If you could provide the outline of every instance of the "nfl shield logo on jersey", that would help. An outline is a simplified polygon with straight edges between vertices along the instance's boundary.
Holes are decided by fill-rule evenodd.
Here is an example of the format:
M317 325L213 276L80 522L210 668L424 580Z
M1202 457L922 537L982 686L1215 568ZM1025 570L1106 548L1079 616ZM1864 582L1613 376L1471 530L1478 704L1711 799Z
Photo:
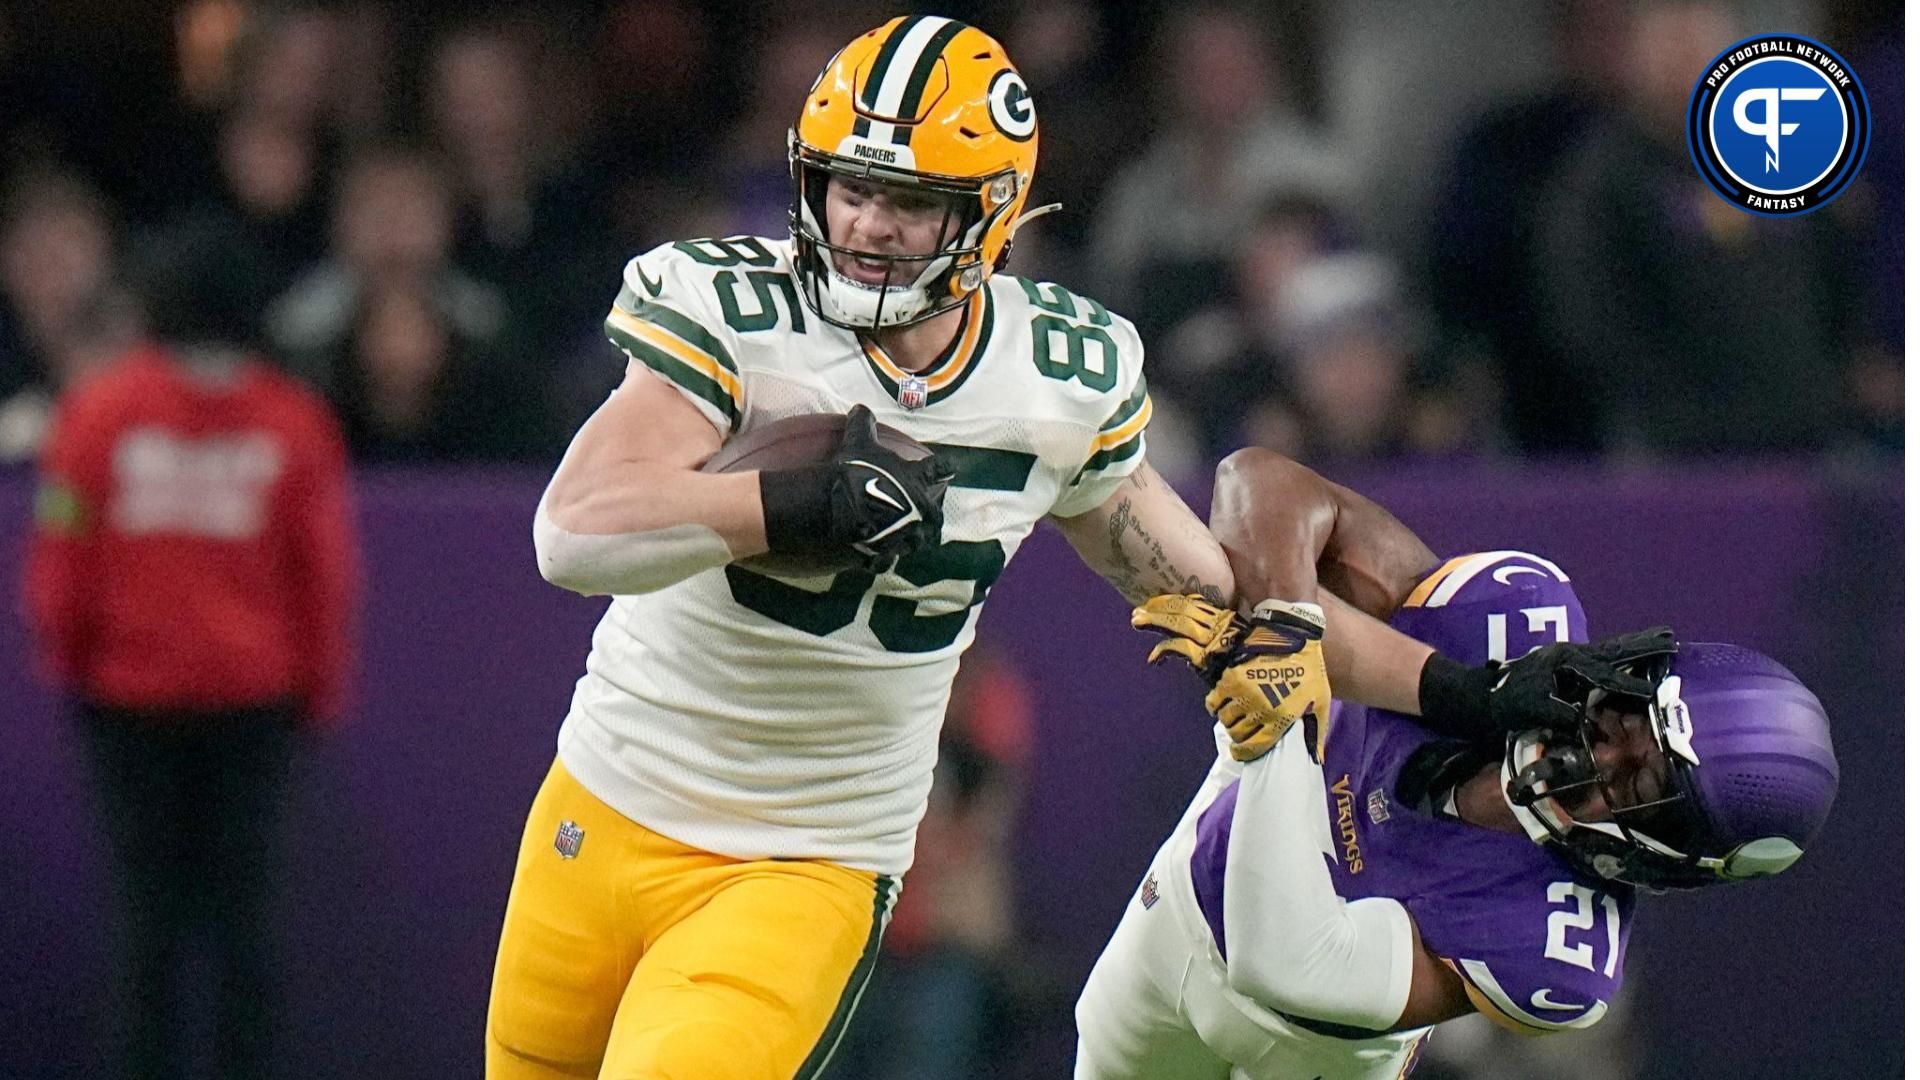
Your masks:
M1143 882L1140 891L1140 899L1143 909L1150 909L1159 899L1158 887L1154 875L1150 872Z
M918 376L910 376L901 382L899 390L899 403L908 410L916 410L925 406L927 402L928 390L928 381Z
M560 824L554 842L554 848L563 859L572 859L578 855L584 836L584 830L575 823L569 820Z

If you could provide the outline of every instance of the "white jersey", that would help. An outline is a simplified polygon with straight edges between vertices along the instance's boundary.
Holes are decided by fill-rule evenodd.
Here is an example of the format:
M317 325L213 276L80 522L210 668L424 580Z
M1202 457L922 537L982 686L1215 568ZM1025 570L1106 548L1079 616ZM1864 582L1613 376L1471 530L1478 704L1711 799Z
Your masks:
M650 594L616 597L595 631L591 653L560 736L560 757L582 784L622 814L681 843L740 858L819 858L889 875L905 872L925 805L950 686L988 590L1041 516L1075 516L1098 507L1144 459L1144 431L1150 415L1138 335L1130 323L1057 286L997 275L969 301L965 328L944 357L915 377L852 332L820 321L800 300L789 242L737 237L667 244L632 260L605 328L616 346L680 390L727 437L788 417L870 406L881 421L931 446L956 474L945 497L942 540L877 577L861 571L785 580L728 565Z

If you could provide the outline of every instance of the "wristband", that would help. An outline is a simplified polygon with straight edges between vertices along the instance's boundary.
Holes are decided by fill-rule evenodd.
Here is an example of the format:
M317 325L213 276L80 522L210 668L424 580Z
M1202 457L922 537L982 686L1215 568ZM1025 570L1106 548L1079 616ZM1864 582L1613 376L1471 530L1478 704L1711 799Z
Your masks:
M763 523L769 552L776 554L809 554L833 550L846 541L837 542L833 534L832 488L836 470L832 464L821 463L797 468L759 471L759 486L763 512Z
M1494 666L1468 667L1434 652L1430 654L1421 671L1418 694L1422 725L1436 733L1473 741L1493 733L1490 695L1499 678L1500 669Z

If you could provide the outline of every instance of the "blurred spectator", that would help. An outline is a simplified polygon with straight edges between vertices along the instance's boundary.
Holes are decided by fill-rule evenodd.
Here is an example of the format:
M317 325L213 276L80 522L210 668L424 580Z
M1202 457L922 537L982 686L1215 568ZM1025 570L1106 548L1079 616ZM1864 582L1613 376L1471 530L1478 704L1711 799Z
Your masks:
M350 77L363 72L351 72L339 64L348 43L339 11L310 2L258 10L248 18L232 54L231 106L244 106L292 131L319 132L331 127L336 118L340 93Z
M1150 340L1219 284L1223 263L1264 202L1279 193L1307 194L1338 206L1351 182L1351 168L1311 123L1294 111L1280 91L1285 81L1264 35L1264 23L1247 9L1217 5L1173 9L1157 49L1168 113L1159 134L1133 164L1120 171L1098 213L1090 256L1103 298L1138 323Z
M1569 374L1597 390L1607 445L1633 453L1807 451L1834 445L1858 422L1859 402L1849 399L1862 340L1857 284L1833 215L1764 220L1723 202L1698 178L1685 145L1685 107L1701 68L1714 53L1740 36L1728 8L1715 2L1646 5L1635 13L1631 49L1622 54L1633 93L1626 109L1599 122L1568 154L1543 203L1531 255L1553 351L1541 360L1555 365L1543 378Z
M418 283L377 283L363 298L356 325L341 357L328 365L336 374L330 399L343 421L354 460L365 463L530 461L555 452L561 436L548 407L546 370L537 360L506 357L484 341L464 334Z
M1187 468L1197 468L1241 446L1248 411L1281 391L1288 304L1300 270L1335 249L1344 231L1328 206L1308 198L1288 195L1268 200L1237 247L1228 276L1197 309L1167 332L1153 354L1151 374L1156 406L1156 425L1185 431L1196 442ZM1155 458L1157 468L1173 464L1164 456Z
M1025 785L1033 721L1029 693L1017 670L989 646L976 645L961 664L947 713L927 812L919 827L914 862L884 936L879 961L842 1045L829 1065L829 1076L849 1080L964 1080L991 1075L1005 1054L1007 1025L997 1019L1006 965L1015 962L1016 933L1012 906L1010 832Z
M216 1058L221 1077L257 1076L273 1060L280 1015L270 943L282 800L298 732L340 719L350 658L356 559L344 456L337 427L318 398L243 352L231 290L205 288L225 275L226 251L205 244L173 250L143 278L142 293L157 339L65 391L44 458L24 589L44 669L69 697L97 778L120 907L116 1076L181 1077L194 1057L179 981L192 932L210 931L217 985Z
M1541 316L1537 275L1527 260L1536 243L1537 205L1561 167L1564 154L1590 130L1622 92L1625 75L1615 57L1623 51L1628 16L1626 0L1558 0L1554 7L1555 70L1558 82L1529 97L1496 107L1469 123L1456 144L1436 201L1428 240L1427 283L1445 339L1490 359L1506 389L1505 427L1521 452L1590 451L1601 449L1596 390L1577 372L1541 361L1557 351Z
M355 457L371 461L524 461L553 451L560 436L554 408L552 362L508 335L507 306L500 292L452 262L452 206L444 175L430 157L411 148L387 147L364 151L346 170L335 204L332 253L268 309L267 334L290 370L321 391L344 416Z
M243 331L257 341L268 304L290 287L298 273L318 259L325 249L322 148L312 128L285 119L279 111L242 104L220 117L214 140L213 173L196 201L182 208L142 242L157 247L212 244L240 254L256 274L246 279L227 279L240 294L230 302L247 316Z
M688 0L618 0L606 14L593 41L593 61L604 123L588 156L615 179L612 206L615 233L625 250L638 253L670 238L714 234L710 230L683 227L678 210L709 181L713 155L705 139L725 129L725 107L734 95L735 66L713 55L714 23ZM689 153L689 133L700 134L692 143L701 152Z
M1014 271L1032 278L1057 281L1082 292L1096 289L1083 259L1103 190L1115 165L1113 147L1126 145L1125 125L1129 112L1111 86L1114 46L1103 24L1101 7L1083 0L1043 0L1014 6L1009 13L1005 43L1035 101L1043 133L1043 154L1029 208L1060 202L1062 209L1021 232L1013 247Z
M730 218L721 233L779 237L788 236L792 190L787 155L787 135L799 116L806 93L837 49L862 31L860 25L837 19L823 19L811 13L807 17L783 23L762 36L757 59L750 65L751 75L744 114L733 124L719 166Z
M1447 371L1424 349L1425 328L1403 289L1397 269L1382 256L1357 252L1322 257L1295 270L1279 314L1282 393L1253 409L1247 420L1247 442L1275 448L1314 463L1363 460L1408 455L1438 455L1473 449L1486 432L1484 393L1476 394L1466 374Z
M362 152L347 165L334 195L330 251L269 307L266 332L280 358L296 374L325 392L332 388L331 352L348 339L367 291L385 282L419 283L430 291L438 304L466 334L491 339L502 331L506 314L503 297L496 288L475 278L452 262L452 204L446 176L432 157L405 146L385 146Z
M624 259L621 238L611 235L605 187L598 173L583 169L570 133L541 119L548 110L535 76L541 68L543 36L534 26L501 21L471 24L451 31L437 42L430 57L430 120L437 147L449 165L454 206L454 261L484 281L515 284L507 298L515 346L548 363L572 334L597 327L607 305L606 283Z
M1870 3L1838 5L1828 13L1833 26L1828 42L1850 61L1871 101L1872 134L1866 164L1844 197L1828 208L1846 234L1847 253L1865 281L1861 299L1865 314L1867 344L1860 351L1850 374L1852 397L1860 409L1864 444L1888 455L1898 455L1904 446L1904 295L1904 164L1904 95L1878 92L1878 86L1904 86L1904 58L1901 7L1886 0Z
M43 439L56 392L123 351L131 341L137 329L134 308L116 280L116 230L108 208L95 190L73 176L36 170L17 180L0 211L0 463L31 459Z

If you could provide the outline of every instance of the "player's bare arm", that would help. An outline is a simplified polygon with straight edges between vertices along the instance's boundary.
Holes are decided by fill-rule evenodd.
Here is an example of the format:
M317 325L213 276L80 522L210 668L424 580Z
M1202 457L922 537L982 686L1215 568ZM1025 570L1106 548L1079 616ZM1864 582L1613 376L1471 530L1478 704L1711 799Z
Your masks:
M1115 587L1128 602L1137 605L1153 596L1166 593L1197 594L1223 607L1235 593L1233 571L1220 545L1184 501L1149 464L1142 463L1110 498L1092 511L1069 518L1050 519L1087 564Z
M765 552L767 548L756 473L702 474L697 467L721 447L722 438L714 426L666 382L631 360L622 384L583 425L571 443L545 493L544 510L554 523L573 532L592 534L636 533L688 524L709 527L722 538L736 558Z
M766 552L767 546L757 473L705 475L697 467L722 445L718 430L669 385L633 361L620 387L597 409L576 434L536 510L535 545L541 574L550 582L583 594L617 594L649 591L734 559Z
M1278 453L1251 447L1227 457L1217 471L1211 523L1245 596L1314 600L1322 607L1327 625L1325 652L1329 681L1341 698L1412 714L1419 711L1420 674L1433 649L1395 632L1381 623L1437 561L1428 546L1380 506Z
M1210 520L1214 531L1247 595L1306 596L1318 585L1374 619L1385 620L1436 562L1436 556L1420 538L1383 508L1355 492L1276 452L1248 447L1229 456L1219 465Z

